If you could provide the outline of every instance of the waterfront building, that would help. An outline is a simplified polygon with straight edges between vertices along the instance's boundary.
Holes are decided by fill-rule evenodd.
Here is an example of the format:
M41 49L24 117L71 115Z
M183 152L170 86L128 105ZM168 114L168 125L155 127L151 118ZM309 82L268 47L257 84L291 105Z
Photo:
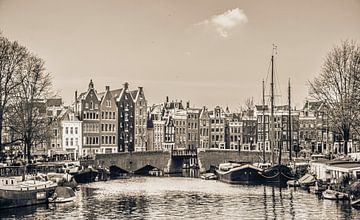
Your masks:
M258 150L257 144L257 119L254 113L254 109L247 109L241 113L241 120L243 129L242 134L242 144L241 151L254 151Z
M300 149L305 149L303 150L311 152L315 152L318 150L315 150L316 146L316 118L317 112L321 104L320 102L314 102L306 101L306 102L299 115L299 129Z
M209 113L206 107L205 106L201 109L199 117L199 135L200 143L199 148L202 149L209 149L211 145L211 135L210 130L211 132L210 122L210 118Z
M190 104L191 103L187 102L187 107L186 111L187 121L186 119L187 129L186 127L187 138L186 142L187 146L186 148L191 150L195 150L199 147L200 143L199 134L199 121L200 109L194 108L190 108Z
M57 97L53 97L53 98L46 99L46 113L48 118L51 125L52 134L50 137L50 142L47 148L48 154L50 156L56 156L56 154L62 153L62 130L61 123L59 119L59 116L64 109L63 103L61 98Z
M154 105L148 109L150 114L149 117L152 123L153 127L153 136L148 136L148 137L153 139L153 144L152 149L156 151L160 151L163 150L163 145L165 137L164 138L165 132L165 124L166 122L164 118L164 103L160 104Z
M228 137L229 141L228 145L230 150L235 150L237 151L242 148L241 147L243 133L243 122L236 116L238 115L233 114L230 121L229 122L229 133Z
M174 121L172 117L173 116L170 116L166 118L166 120L164 130L164 137L163 150L169 151L175 149L175 126Z
M270 112L268 106L266 105L264 106L260 105L255 107L255 112L257 119L257 142L258 148L261 152L265 146L265 151L269 152L270 150L270 143L269 139L270 135Z
M224 110L220 107L216 106L214 110L209 112L210 120L210 125L211 131L210 129L211 135L211 140L210 138L211 143L210 148L215 149L225 149L226 147L225 136L226 122L226 118Z
M100 137L101 135L100 144L100 149L101 153L118 153L118 111L116 101L116 96L118 96L121 90L110 91L110 86L105 86L105 92L98 96L101 97L100 108Z
M76 160L82 157L83 156L82 143L82 122L72 109L68 108L63 110L59 116L59 120L61 124L62 129L60 133L62 137L62 149L69 154L69 158L72 159L76 159Z
M187 115L186 110L173 110L171 113L172 121L174 122L175 136L175 144L174 149L186 149L187 147Z
M83 140L83 151L82 155L87 156L93 156L96 154L101 153L100 146L100 107L99 107L101 99L98 96L97 92L94 87L94 83L91 79L87 91L77 96L77 92L75 92L76 101L75 104L75 112L79 117L82 122L83 129L82 127L83 134L82 132Z
M153 121L148 115L147 124L147 135L146 139L147 137L146 146L146 151L153 151L155 150L154 141L154 126Z
M134 129L135 151L146 151L147 141L147 101L144 94L143 87L138 87L138 90L133 91L131 92L131 96L133 100L134 106Z

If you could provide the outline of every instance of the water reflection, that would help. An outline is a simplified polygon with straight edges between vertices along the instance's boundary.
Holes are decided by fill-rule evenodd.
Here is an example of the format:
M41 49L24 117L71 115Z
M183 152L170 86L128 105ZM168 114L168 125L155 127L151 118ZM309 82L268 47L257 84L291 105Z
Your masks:
M63 206L46 206L23 208L21 212L12 210L7 213L1 211L0 218L31 219L181 219L300 219L360 219L359 211L350 207L348 202L337 202L319 199L315 196L304 191L265 186L244 186L227 184L217 181L207 181L196 178L162 177L139 177L135 178L93 183L81 186L81 191L77 192L76 203Z

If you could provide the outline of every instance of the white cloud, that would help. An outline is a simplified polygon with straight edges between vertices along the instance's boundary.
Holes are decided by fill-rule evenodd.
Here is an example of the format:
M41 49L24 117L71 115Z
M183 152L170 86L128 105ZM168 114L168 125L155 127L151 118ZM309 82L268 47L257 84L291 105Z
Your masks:
M229 32L234 28L238 26L246 24L248 21L248 19L246 15L242 9L236 8L235 9L229 10L221 14L213 16L209 19L199 23L195 24L196 26L201 25L209 26L209 25L213 26L220 35L221 36L225 38L229 36Z

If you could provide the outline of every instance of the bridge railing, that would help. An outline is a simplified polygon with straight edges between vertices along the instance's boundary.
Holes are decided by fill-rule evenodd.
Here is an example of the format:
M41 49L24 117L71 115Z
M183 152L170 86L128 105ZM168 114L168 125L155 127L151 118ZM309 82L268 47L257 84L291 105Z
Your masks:
M196 157L197 155L197 151L195 150L185 149L183 150L172 150L171 153L172 156L185 156Z

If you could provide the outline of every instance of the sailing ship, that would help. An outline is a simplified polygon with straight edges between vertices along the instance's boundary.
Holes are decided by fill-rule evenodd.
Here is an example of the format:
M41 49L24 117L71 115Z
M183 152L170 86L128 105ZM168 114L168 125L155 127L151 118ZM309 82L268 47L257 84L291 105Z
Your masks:
M275 144L274 119L274 111L275 107L274 100L274 52L276 49L275 45L273 48L273 53L271 57L271 97L270 95L271 104L270 111L271 109L270 122L271 127L270 132L270 140L271 156L272 166L262 172L262 177L264 178L264 182L268 184L281 186L285 186L289 180L294 180L295 178L292 172L291 168L283 164L281 160L282 152L282 147L283 146L279 145L278 163L275 163L275 151L274 153ZM290 82L289 80L288 101L288 108L289 112L288 119L288 127L289 127L288 131L289 155L289 159L291 160L291 144L292 139L291 130L291 97Z

